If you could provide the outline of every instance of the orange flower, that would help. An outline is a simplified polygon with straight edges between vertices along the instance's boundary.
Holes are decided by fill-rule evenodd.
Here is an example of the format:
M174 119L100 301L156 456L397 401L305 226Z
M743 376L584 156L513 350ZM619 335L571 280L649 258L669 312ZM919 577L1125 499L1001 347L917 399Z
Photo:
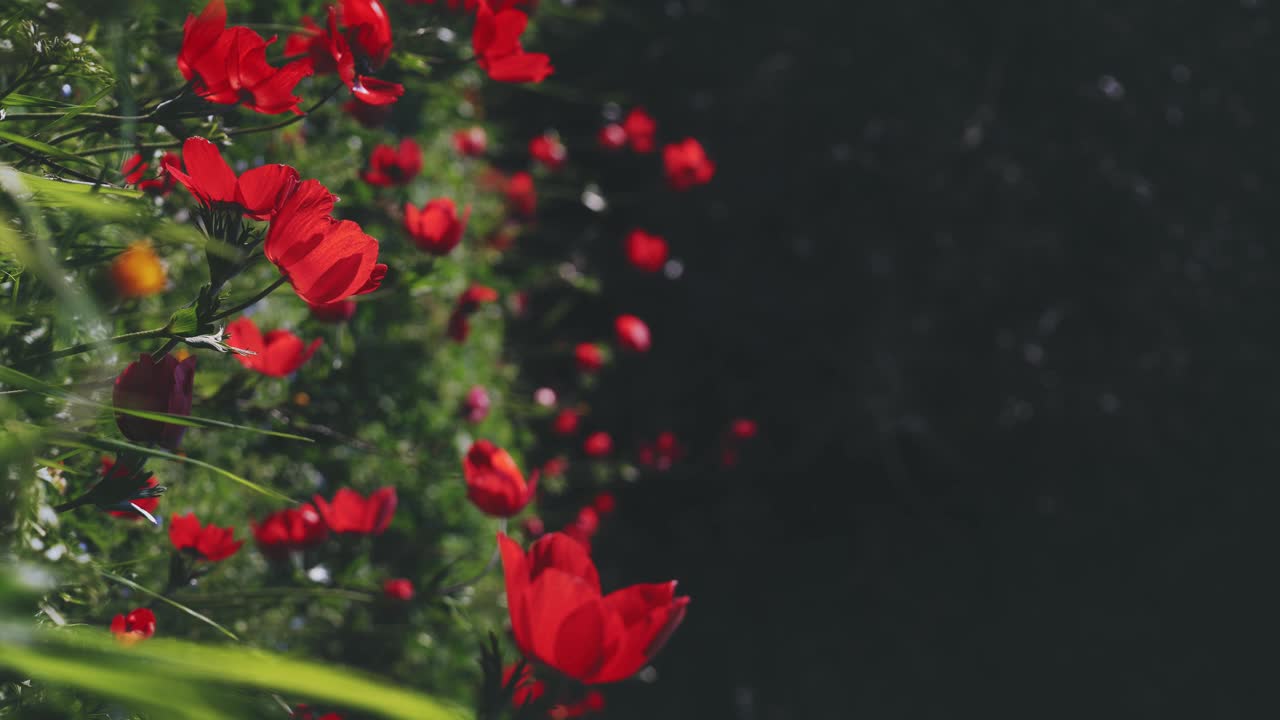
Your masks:
M148 241L139 241L132 244L112 261L111 274L118 293L123 297L130 298L145 297L159 293L164 290L167 282L166 272L157 255Z

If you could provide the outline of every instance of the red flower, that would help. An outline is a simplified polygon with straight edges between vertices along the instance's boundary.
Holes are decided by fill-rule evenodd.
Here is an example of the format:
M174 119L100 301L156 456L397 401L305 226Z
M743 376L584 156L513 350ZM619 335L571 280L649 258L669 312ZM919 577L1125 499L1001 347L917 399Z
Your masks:
M217 146L204 138L191 137L184 142L180 168L178 156L165 155L164 167L168 174L182 184L207 207L214 209L231 209L259 220L269 219L298 187L299 175L294 168L281 164L264 165L247 171L238 178L235 173L222 157Z
M603 515L611 514L616 509L616 499L612 493L606 492L600 492L592 501L592 507L598 514Z
M406 184L422 170L422 151L414 139L404 138L397 148L383 144L375 147L371 155L368 168L361 175L362 179L371 185L387 187Z
M529 152L531 157L551 170L558 170L563 167L567 159L567 150L558 137L550 133L533 138L529 144Z
M526 172L517 172L506 181L504 189L508 209L514 215L524 218L532 218L536 211L537 199L532 176Z
M745 418L737 418L732 421L729 432L733 439L741 441L749 440L755 437L758 432L758 424L753 420Z
M469 422L476 423L483 421L488 414L491 406L491 400L486 388L482 386L474 386L469 391L464 402L464 414Z
M540 82L553 72L548 55L540 53L526 53L518 39L527 26L528 16L523 12L510 8L502 9L495 13L486 0L479 0L472 40L473 49L479 65L493 80L501 82Z
M562 475L568 470L569 464L567 460L563 457L554 457L546 461L541 468L541 475L558 476Z
M609 455L613 449L613 441L611 437L607 432L599 431L589 435L584 441L583 446L583 452L589 457L603 457Z
M528 516L523 523L523 528L528 535L535 538L541 536L545 531L545 526L543 521L538 516Z
M234 527L220 528L211 524L203 527L194 513L189 513L183 516L172 514L168 534L174 548L179 551L188 550L210 562L217 562L233 556L243 546L243 541L236 541L233 535Z
M487 146L487 135L484 128L480 126L476 126L466 129L459 129L452 134L452 144L456 152L463 156L472 157L482 156L486 152Z
M436 255L445 255L454 249L461 240L470 212L470 205L466 208L460 218L453 200L446 198L438 198L430 201L420 210L409 202L404 205L404 225L420 249Z
M272 67L266 60L266 47L276 39L265 40L257 33L245 27L226 28L226 11L222 0L212 0L197 18L189 15L184 26L184 40L178 59L178 67L186 79L192 82L197 95L214 104L242 104L255 111L270 114L291 111L300 114L297 106L301 99L291 94L298 82L313 73L308 59L296 60L281 68Z
M113 458L105 456L101 458L101 475L104 480L117 476L122 476L128 470L123 465L116 471L116 464ZM150 514L154 514L160 502L160 497L155 496L135 499L128 501ZM139 521L143 519L142 515L130 508L129 510L113 510L109 512L111 516L132 521ZM140 490L158 486L158 479L152 474L146 480Z
M230 323L226 328L229 344L257 354L250 356L236 354L235 358L245 367L270 377L284 377L294 372L312 356L323 340L318 338L307 345L297 336L286 330L272 330L263 335L251 318L242 317Z
M455 310L450 316L448 321L447 332L448 337L456 342L462 343L469 337L470 329L470 322L466 315Z
M142 154L136 154L127 157L121 167L121 173L123 176L126 184L136 185L142 178L149 165L143 161Z
M119 614L114 617L109 629L122 643L129 645L152 637L156 629L156 619L154 614L149 608L137 608L124 615Z
M598 574L584 546L561 533L551 533L534 542L526 554L517 543L500 533L498 538L503 561L510 618L517 645L526 657L550 666L568 676L590 685L614 682L628 678L650 662L683 619L689 599L675 596L675 582L631 586L602 597Z
M663 151L663 160L668 183L674 190L684 191L696 186L708 183L715 174L715 164L709 160L702 146L696 139L688 138L680 142L666 145Z
M489 441L481 439L475 442L464 457L463 466L468 498L482 511L495 517L510 517L520 512L534 497L537 475L533 473L528 483L508 452Z
M597 141L600 147L608 151L616 151L621 149L627 145L628 137L626 130L620 125L613 122L602 127L597 136Z
M350 221L338 221L331 216L335 198L319 181L307 180L300 185L273 217L264 245L264 254L288 278L298 296L310 304L328 304L377 289L387 270L387 265L377 263L378 242L363 232L357 223Z
M576 345L574 351L574 355L577 368L582 372L587 373L594 373L599 371L603 367L604 361L603 353L599 347L592 343L583 342Z
M642 271L652 273L661 269L667 260L669 252L667 242L660 236L654 235L640 229L633 229L628 235L625 242L625 252L629 263L634 267Z
M356 309L356 303L351 300L340 300L332 303L316 304L308 304L312 316L321 322L336 323L349 321L353 316Z
M667 431L662 431L652 444L641 447L639 454L639 460L642 465L664 471L668 469L683 456L684 451L674 433Z
M545 683L533 677L531 666L526 664L522 669L519 679L515 684L512 700L512 707L518 710L539 700L545 693ZM517 666L513 664L506 667L504 671L503 686L505 687L511 684Z
M319 513L311 504L305 503L295 508L289 508L273 513L263 520L261 525L251 522L252 530L261 551L271 557L279 557L291 551L304 549L316 545L327 536L327 529Z
M313 499L319 512L329 529L337 533L382 534L389 526L397 504L396 491L392 486L373 491L367 498L348 488L342 488L335 494L331 504L317 494Z
M571 409L563 409L556 417L553 422L553 430L556 434L564 436L572 435L577 431L580 421L580 417L578 413Z
M595 689L587 691L579 700L569 704L558 704L552 707L548 714L550 720L565 720L603 711L605 707L604 695Z
M481 285L470 285L459 297L457 301L457 310L466 313L474 313L482 304L495 302L499 297L498 292L492 288Z
M294 708L291 714L292 720L343 720L339 714L335 713L329 713L317 718L314 712L306 704L297 704Z
M372 129L380 127L385 124L392 114L392 107L388 105L373 105L353 98L342 105L342 110L355 119L364 127Z
M405 92L402 85L371 77L371 73L381 68L386 62L393 46L392 32L389 19L384 8L378 0L342 0L339 7L330 6L328 10L328 33L324 31L307 16L301 20L307 31L289 36L286 45L286 55L306 54L302 61L308 68L321 73L336 72L356 100L370 106L381 106L393 103Z
M637 153L645 154L652 153L656 148L656 137L657 125L655 121L642 106L632 109L623 121L623 127L632 150Z
M591 540L599 531L599 514L591 505L579 509L574 521L564 528L563 533L576 540L589 550L591 546Z
M153 361L149 353L141 353L138 360L128 366L115 380L112 403L118 408L183 415L189 415L192 406L193 382L196 360L194 355L180 362L168 353L158 362ZM116 422L122 434L133 442L156 443L170 450L177 449L186 430L184 426L117 413Z
M384 596L389 599L404 602L412 600L415 594L414 587L410 580L402 578L394 578L384 581L383 588Z
M640 353L647 352L651 346L651 335L648 327L644 322L634 315L625 314L618 316L615 320L615 333L618 344L625 350Z

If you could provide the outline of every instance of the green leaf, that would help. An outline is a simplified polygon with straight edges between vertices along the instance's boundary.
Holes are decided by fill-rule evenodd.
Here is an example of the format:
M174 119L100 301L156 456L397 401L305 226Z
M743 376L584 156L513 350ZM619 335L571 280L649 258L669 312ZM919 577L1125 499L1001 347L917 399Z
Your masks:
M63 161L84 164L95 168L100 167L97 163L88 158L81 157L43 142L5 131L0 131L0 139L28 148L51 158L55 158Z
M200 327L199 319L197 315L197 311L195 307L186 307L180 309L173 314L168 322L167 327L170 332L176 335L188 336L196 334Z

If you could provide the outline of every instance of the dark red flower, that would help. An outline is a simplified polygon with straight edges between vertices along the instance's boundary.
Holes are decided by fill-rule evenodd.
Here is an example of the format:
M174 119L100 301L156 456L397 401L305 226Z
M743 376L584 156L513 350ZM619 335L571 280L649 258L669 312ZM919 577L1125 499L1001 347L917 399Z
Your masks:
M582 697L571 703L553 705L548 714L549 720L566 720L590 714L602 712L605 707L604 695L597 690L592 689L587 691Z
M532 176L526 172L517 172L506 181L504 189L508 209L512 214L525 219L532 218L536 211L537 202L536 193Z
M531 537L536 538L541 536L545 531L545 525L541 518L534 516L528 516L523 523L523 527L526 533Z
M384 596L389 599L404 602L412 600L415 594L414 587L410 580L402 578L394 578L384 581L383 588Z
M562 475L568 470L569 464L567 460L563 457L558 456L549 459L543 464L540 470L542 475L549 476L558 476Z
M599 515L607 515L613 513L616 507L616 498L612 493L606 492L601 492L595 496L592 501L592 506Z
M551 533L534 542L526 554L518 544L500 532L498 539L504 567L508 607L516 643L526 657L547 665L568 676L590 685L616 682L630 677L650 662L683 619L690 598L675 596L675 582L631 586L603 596L598 575L584 545L560 533Z
M604 358L602 350L596 344L583 342L576 345L574 351L574 355L577 368L582 372L587 373L594 373L599 371L604 365Z
M124 475L128 470L123 465L117 469L115 459L104 455L101 459L101 475L104 480ZM148 513L154 515L160 502L160 496L153 496L134 499L129 502ZM113 510L108 512L111 516L132 521L141 521L145 517L132 509L127 510ZM154 488L159 484L158 479L153 475L149 475L140 489Z
M353 316L356 310L356 303L351 300L341 300L332 303L316 304L308 304L312 316L321 322L336 323L349 321Z
M273 217L264 245L264 254L289 280L298 296L310 304L328 304L377 289L388 267L377 262L378 241L362 232L357 222L339 221L331 216L335 198L319 181L307 180L301 184Z
M380 127L385 124L392 114L392 105L373 105L353 98L342 105L343 111L355 119L364 127L372 129Z
M651 336L648 326L640 319L633 315L626 314L618 316L615 320L615 335L619 346L628 351L639 353L647 352L651 346Z
M132 644L152 637L156 630L156 619L154 614L149 608L137 608L124 615L119 614L114 617L109 629L123 644Z
M680 142L666 145L663 151L663 161L668 183L673 190L684 191L696 186L708 183L715 174L715 164L709 160L702 146L696 139L688 138Z
M670 469L673 464L683 457L684 451L675 434L669 431L664 431L659 434L652 444L641 446L639 454L639 460L642 465L664 471Z
M485 387L477 385L470 389L464 401L464 415L469 422L476 423L483 421L488 414L491 406L491 400L488 392Z
M533 159L551 170L558 170L563 167L567 159L567 150L557 135L548 133L534 138L529 142L529 153Z
M128 366L115 380L112 403L118 408L183 415L190 415L193 395L193 381L196 359L192 356L180 362L168 353L159 362L153 361L150 353L141 353L138 360ZM133 442L155 443L170 450L177 450L187 427L118 413L115 420L122 434Z
M270 377L284 377L294 372L312 356L324 340L317 338L307 346L297 335L285 330L272 330L263 335L251 318L242 317L230 323L226 328L228 345L255 353L250 356L235 354L235 358L245 367Z
M625 252L629 263L634 267L642 271L651 273L659 271L666 262L669 252L667 242L660 236L651 234L641 229L632 229L625 240Z
M611 437L608 433L601 431L597 431L587 436L583 443L583 452L589 457L603 457L609 455L613 449L613 441Z
M469 336L470 330L470 322L466 314L455 309L450 315L446 332L449 338L459 343L465 342Z
M318 495L313 497L316 507L330 530L337 533L374 534L382 534L390 524L397 504L397 496L394 487L385 487L370 494L367 498L348 488L339 489L330 503Z
M562 531L582 543L585 547L590 548L591 540L599 531L600 521L599 514L592 505L580 508L574 520Z
M625 118L622 125L632 150L637 153L645 154L652 153L656 148L656 137L657 125L655 121L642 106L632 109Z
M599 132L597 137L597 141L600 147L608 151L616 151L622 149L627 145L628 137L626 130L620 125L616 123L611 123L602 127Z
M462 461L468 497L482 511L495 517L510 517L520 512L533 498L536 488L537 474L533 474L527 483L523 475L508 452L487 440L481 439L474 442Z
M478 157L483 155L487 148L487 135L484 128L480 126L474 126L470 128L456 130L452 136L452 145L456 152L467 157Z
M181 516L173 514L169 525L168 534L174 548L179 551L187 550L210 562L217 562L233 556L243 546L243 541L235 541L233 533L234 527L223 528L217 527L212 524L203 527L194 512Z
M259 220L269 219L293 193L299 184L299 174L294 168L281 164L269 164L250 169L238 177L223 158L217 146L204 138L192 137L184 141L180 167L178 156L166 156L163 162L167 173L183 185L206 206L212 209L231 209Z
M472 40L472 45L478 64L493 80L501 82L540 82L554 72L549 57L541 53L526 53L518 39L527 26L528 16L523 12L510 8L494 11L486 0L479 0Z
M327 529L321 516L311 504L304 503L295 508L289 508L273 513L265 518L261 524L251 522L251 527L260 550L270 557L279 557L293 551L300 550L319 544L327 535Z
M368 168L361 175L362 179L371 185L387 187L406 184L420 173L422 166L422 152L418 144L411 138L404 138L397 147L382 144L375 147L371 155Z
M470 212L470 206L466 207L460 217L453 201L447 198L438 198L430 201L420 210L409 202L404 205L404 225L418 247L427 252L438 255L445 255L454 249L461 240Z
M563 409L556 417L553 422L552 427L554 432L559 435L566 436L574 434L578 429L580 422L580 417L578 413L571 409Z
M492 288L481 285L470 285L459 297L457 301L457 310L466 313L474 313L480 305L497 301L499 297L498 292Z
M738 418L731 421L729 432L731 437L737 440L743 441L752 439L758 434L758 424L753 420L745 418Z

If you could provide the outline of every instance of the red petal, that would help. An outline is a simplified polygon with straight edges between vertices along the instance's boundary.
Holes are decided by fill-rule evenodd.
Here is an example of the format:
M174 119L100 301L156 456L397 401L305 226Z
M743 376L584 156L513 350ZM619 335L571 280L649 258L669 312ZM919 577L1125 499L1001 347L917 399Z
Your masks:
M286 165L272 164L254 168L245 172L238 180L236 191L236 200L250 217L260 220L267 220L297 186L300 180L298 171Z

